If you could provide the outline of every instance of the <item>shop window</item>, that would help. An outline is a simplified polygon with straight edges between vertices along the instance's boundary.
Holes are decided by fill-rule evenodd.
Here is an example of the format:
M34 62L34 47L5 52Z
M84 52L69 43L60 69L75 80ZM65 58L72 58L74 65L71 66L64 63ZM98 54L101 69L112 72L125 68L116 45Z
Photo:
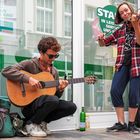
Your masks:
M71 26L72 28L71 24L72 26L71 22L72 24L71 11L71 0L65 0L64 3L64 36L66 36L70 37L72 34L72 29Z
M54 0L37 0L37 4L36 8L37 10L36 25L36 31L43 33L46 33L53 34L54 30Z
M119 4L126 1L127 2L132 3L130 4L134 4L134 6L136 6L138 2L138 0L110 0L112 4Z
M88 6L86 8L86 20L89 21L93 21L93 20L95 17L95 8Z

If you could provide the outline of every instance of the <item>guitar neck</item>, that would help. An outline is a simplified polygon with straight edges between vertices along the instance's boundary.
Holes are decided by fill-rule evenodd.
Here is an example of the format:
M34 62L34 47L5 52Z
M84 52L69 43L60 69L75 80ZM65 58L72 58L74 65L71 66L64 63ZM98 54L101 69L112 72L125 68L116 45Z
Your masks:
M70 84L79 83L85 82L85 79L83 78L77 78L73 79L68 79L68 83Z
M47 88L51 87L55 87L59 86L59 80L54 80L56 81L52 81L44 82L44 87ZM77 78L73 79L67 79L67 80L69 84L80 83L85 82L85 79L83 78Z

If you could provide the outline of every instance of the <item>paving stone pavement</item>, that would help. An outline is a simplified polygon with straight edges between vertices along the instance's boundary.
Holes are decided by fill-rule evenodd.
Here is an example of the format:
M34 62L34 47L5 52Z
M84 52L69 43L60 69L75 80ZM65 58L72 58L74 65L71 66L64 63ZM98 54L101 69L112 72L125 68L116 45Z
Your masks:
M140 134L131 134L128 132L106 132L106 130L104 129L89 129L91 130L87 130L83 132L81 132L78 130L70 130L60 131L52 132L52 134L47 136L47 137L42 138L40 137L21 137L5 138L0 138L0 140L140 140Z

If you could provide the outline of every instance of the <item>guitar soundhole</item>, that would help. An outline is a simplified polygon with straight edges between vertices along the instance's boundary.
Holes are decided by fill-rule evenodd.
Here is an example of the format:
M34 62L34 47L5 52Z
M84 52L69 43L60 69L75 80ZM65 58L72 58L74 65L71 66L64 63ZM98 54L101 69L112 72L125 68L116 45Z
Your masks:
M41 81L40 82L41 86L42 84L42 88L45 88L45 82Z

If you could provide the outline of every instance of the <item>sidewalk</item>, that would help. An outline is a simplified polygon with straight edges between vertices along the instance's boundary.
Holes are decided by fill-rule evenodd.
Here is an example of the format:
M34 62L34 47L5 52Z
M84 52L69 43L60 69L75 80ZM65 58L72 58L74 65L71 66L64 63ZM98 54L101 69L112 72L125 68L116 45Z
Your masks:
M140 134L131 134L128 132L115 132L109 133L111 132L106 132L106 130L104 129L89 129L91 130L87 130L83 132L78 131L80 130L66 131L68 130L62 131L52 132L52 134L47 136L48 137L43 138L39 137L21 137L5 138L0 138L0 140L140 140Z

